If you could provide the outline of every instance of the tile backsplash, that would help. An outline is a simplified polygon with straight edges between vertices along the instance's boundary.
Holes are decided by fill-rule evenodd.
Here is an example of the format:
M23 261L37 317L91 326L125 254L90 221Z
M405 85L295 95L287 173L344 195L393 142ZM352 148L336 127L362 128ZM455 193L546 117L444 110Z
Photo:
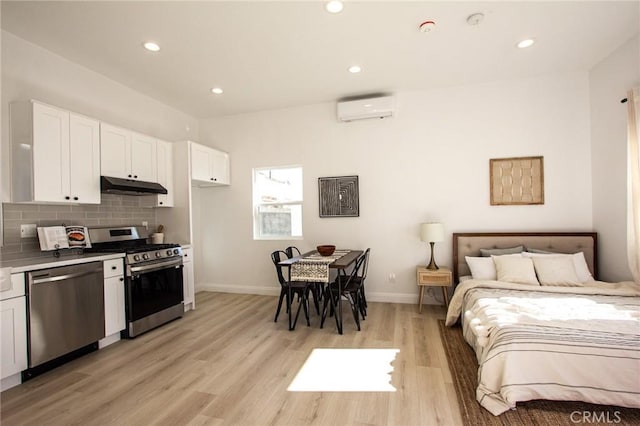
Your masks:
M98 226L123 225L134 225L141 226L143 221L148 221L149 233L156 229L156 214L155 209L141 206L143 198L134 196L102 194L100 205L68 205L21 204L3 203L3 227L4 243L0 250L3 259L26 257L40 254L40 248L37 238L21 238L20 229L21 224L35 224L39 226L71 225Z

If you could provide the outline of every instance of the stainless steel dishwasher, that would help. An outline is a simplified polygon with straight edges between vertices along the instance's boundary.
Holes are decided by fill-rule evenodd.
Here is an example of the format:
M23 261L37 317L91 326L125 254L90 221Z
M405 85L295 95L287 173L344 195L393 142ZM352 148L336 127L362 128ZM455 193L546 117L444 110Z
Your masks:
M32 368L94 343L105 336L104 321L104 287L102 262L91 262L82 264L35 271L28 273L28 305L29 309L28 330L28 367Z

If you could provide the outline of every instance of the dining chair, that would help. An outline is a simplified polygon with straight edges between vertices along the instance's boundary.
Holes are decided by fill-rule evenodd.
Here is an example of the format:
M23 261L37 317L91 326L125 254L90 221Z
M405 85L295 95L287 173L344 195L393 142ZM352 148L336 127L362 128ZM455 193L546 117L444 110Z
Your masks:
M299 256L301 255L301 251L296 247L294 246L290 246L285 249L286 254L288 258L291 258L295 256Z
M355 281L360 281L359 285L360 289L360 311L363 321L367 314L367 304L365 290L365 281L367 276L368 266L369 260L370 248L367 248L362 256L364 260L362 268L362 273L354 278Z
M310 282L311 290L313 294L314 304L316 312L319 316L320 313L320 301L322 300L322 296L324 292L324 283L318 282ZM301 251L295 246L290 246L285 249L286 256L290 258L297 256L301 256Z
M342 312L339 311L338 306L340 306L340 299L344 297L349 301L352 313L359 332L361 330L360 323L361 305L362 301L361 294L361 288L364 282L362 279L356 279L356 277L361 276L361 271L367 257L363 255L358 258L355 265L349 274L343 273L338 275L334 281L328 285L325 291L321 323L322 329L326 318L328 308L335 309L336 322L339 334L342 334Z
M307 325L310 326L308 307L308 301L309 285L307 282L293 281L288 281L283 275L283 267L278 264L287 258L286 252L281 250L277 250L271 253L271 258L276 270L278 280L281 286L281 291L274 320L276 323L281 309L283 299L286 299L286 305L289 318L289 329L293 330L297 322L300 312L301 307L304 309L305 317L307 321ZM298 297L298 308L296 312L295 318L292 323L292 299L297 295Z

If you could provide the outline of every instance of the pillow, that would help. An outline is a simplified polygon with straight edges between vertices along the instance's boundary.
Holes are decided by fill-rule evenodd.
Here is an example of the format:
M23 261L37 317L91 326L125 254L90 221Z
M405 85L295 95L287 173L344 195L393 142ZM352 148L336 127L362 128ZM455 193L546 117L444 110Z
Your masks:
M536 256L531 258L538 278L541 285L546 286L566 286L573 287L582 285L579 281L575 269L573 259L568 256Z
M543 250L532 248L527 247L526 250L526 252L539 254L558 254L558 253L550 251Z
M496 268L493 259L490 257L475 257L465 256L465 259L470 270L472 275L473 279L480 280L497 280ZM514 256L521 257L521 253L514 253L516 254L504 255L505 256Z
M573 260L576 273L579 281L583 283L590 281L595 281L589 269L583 252L579 252L572 255Z
M487 249L480 249L481 256L486 257L503 255L507 254L511 254L520 253L524 251L524 246L520 245L515 247L509 248Z
M500 281L524 284L539 285L534 268L532 259L519 256L491 256L496 266L497 280Z
M482 280L496 280L497 278L495 265L493 259L490 257L475 257L465 256L466 263L469 267L473 279Z
M554 257L571 257L574 263L575 272L580 283L584 283L590 281L595 281L589 269L583 252L579 252L574 254L562 254L558 253L554 254L545 254L537 253L523 252L522 256L530 258L541 256Z

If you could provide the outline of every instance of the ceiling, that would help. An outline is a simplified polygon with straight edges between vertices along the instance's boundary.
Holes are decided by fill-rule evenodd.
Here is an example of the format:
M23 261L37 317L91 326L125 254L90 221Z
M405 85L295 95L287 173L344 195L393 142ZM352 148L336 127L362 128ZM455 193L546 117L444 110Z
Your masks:
M91 1L57 2L3 1L1 5L2 29L47 49L195 117L203 118L331 101L346 97L453 86L539 75L544 73L587 70L640 31L640 1L496 2L366 1L346 1L342 13L330 14L324 11L324 1L301 1L97 2ZM525 37L534 37L538 43L527 49L516 49L515 44ZM161 45L161 52L150 53L140 46L149 39ZM418 30L419 24L427 20L435 20L436 28L426 34ZM484 13L483 21L473 27L466 22L468 15ZM360 74L350 74L347 69L355 63L363 68ZM216 86L223 88L224 94L214 95L209 90Z

